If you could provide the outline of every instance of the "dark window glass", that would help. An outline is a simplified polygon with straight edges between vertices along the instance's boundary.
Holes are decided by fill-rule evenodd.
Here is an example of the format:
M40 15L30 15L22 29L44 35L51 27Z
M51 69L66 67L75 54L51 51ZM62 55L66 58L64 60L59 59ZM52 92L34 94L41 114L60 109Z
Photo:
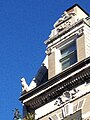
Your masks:
M77 58L76 49L76 45L75 41L74 41L70 43L65 46L61 49L61 57L60 61L62 65L62 70L63 70L73 64L77 62Z

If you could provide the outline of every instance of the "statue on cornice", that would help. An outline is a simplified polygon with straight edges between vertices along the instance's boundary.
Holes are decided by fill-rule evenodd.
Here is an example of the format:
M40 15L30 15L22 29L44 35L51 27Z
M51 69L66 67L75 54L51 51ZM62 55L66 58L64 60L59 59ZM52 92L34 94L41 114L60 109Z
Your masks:
M68 17L69 17L69 15L65 10L63 15L61 15L61 18L60 18L55 22L54 27L56 27L58 23L62 22L62 21Z
M60 18L55 22L54 27L55 29L56 26L67 18L71 16L77 15L74 13L76 12L72 12L68 13L67 11L64 11L64 14L60 16L62 17Z
M24 77L22 78L21 79L22 91L23 92L27 92L28 90L28 86Z
M25 78L23 78L25 77L21 78L22 91L22 93L25 92L27 92L32 89L36 87L36 84L35 79L34 77L29 86L28 85L26 82Z

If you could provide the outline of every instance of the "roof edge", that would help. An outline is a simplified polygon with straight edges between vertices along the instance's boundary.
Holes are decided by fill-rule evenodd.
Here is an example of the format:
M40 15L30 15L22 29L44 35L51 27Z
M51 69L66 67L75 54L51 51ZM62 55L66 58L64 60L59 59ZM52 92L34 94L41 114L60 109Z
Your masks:
M86 14L89 16L89 12L88 14L80 5L76 4L74 4L74 5L67 9L65 10L68 11L73 8L77 6Z

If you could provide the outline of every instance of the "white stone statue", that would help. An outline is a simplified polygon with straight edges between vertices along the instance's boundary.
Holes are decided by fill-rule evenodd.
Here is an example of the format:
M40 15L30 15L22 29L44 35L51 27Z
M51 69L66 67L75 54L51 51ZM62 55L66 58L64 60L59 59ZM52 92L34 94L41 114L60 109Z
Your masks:
M29 89L29 88L24 77L22 78L21 79L22 91L22 92L26 91L26 93Z
M36 87L36 84L35 79L34 77L30 84L28 89L30 90Z
M23 92L29 92L27 91L31 90L36 87L36 84L35 79L34 77L30 84L29 86L28 86L24 77L22 78L21 79L22 91Z

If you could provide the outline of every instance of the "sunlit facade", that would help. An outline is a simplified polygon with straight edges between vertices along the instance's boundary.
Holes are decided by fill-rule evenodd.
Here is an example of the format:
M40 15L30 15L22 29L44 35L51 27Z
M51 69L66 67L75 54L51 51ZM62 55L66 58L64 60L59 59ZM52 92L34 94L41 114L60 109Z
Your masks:
M24 91L21 95L19 99L23 104L23 118L24 120L28 120L28 117L34 118L36 120L90 120L90 18L88 13L82 9L79 5L75 4L64 12L59 19L55 22L54 27L49 36L47 40L45 40L45 43L47 47L45 53L46 53L46 57L35 77L34 79L35 87L28 89L28 91Z

